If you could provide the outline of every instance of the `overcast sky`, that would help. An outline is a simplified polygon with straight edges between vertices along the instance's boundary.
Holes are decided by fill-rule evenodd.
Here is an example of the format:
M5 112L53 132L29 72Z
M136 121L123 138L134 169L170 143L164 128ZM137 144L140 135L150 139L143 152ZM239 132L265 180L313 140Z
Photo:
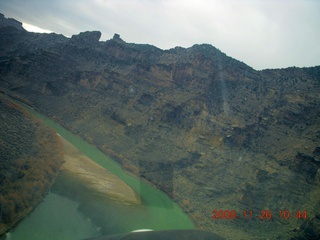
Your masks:
M114 33L120 34L121 38L127 42L152 44L162 49L168 49L176 46L189 47L195 44L208 43L218 48L228 55L241 61L258 70L268 68L280 68L292 66L302 67L320 65L320 0L168 0L0 0L0 11L7 17L14 18L24 23L68 36L89 30L98 30L102 32L102 40L112 39Z

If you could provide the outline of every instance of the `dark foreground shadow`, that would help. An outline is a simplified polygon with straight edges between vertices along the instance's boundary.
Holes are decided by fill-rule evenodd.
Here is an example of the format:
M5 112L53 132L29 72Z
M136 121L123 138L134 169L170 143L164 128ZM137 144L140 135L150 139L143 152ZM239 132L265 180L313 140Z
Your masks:
M89 238L84 240L221 240L225 239L216 234L210 232L198 230L166 230L164 231L156 231L136 232L132 232L124 234L120 234L107 236L102 236L94 238Z

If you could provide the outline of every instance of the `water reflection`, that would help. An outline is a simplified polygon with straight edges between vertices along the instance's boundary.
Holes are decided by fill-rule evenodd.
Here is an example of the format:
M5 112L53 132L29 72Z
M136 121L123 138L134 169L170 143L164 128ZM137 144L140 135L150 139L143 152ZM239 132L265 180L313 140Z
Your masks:
M54 193L49 193L44 199L44 201L29 215L14 228L7 236L7 240L20 240L22 239L27 240L44 239L48 240L65 239L79 239L92 236L101 235L100 230L91 221L78 211L79 203Z

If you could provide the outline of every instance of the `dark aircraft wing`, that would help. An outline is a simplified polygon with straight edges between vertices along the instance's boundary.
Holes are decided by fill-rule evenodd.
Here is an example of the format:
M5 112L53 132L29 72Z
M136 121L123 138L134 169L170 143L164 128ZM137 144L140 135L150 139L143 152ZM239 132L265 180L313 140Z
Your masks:
M122 234L113 235L107 236L103 236L92 238L84 239L87 240L221 240L225 239L216 234L207 231L195 230L167 230L163 231L151 231L137 232L133 232Z

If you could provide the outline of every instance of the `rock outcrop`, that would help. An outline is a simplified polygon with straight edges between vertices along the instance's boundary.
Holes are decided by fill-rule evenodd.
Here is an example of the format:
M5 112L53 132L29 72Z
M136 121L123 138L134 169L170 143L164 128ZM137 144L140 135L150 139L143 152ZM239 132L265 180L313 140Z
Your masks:
M0 13L0 28L7 27L13 27L19 30L25 31L26 30L22 27L22 23L12 18L5 18L5 16L4 15Z
M71 42L75 42L79 44L94 44L98 43L99 40L101 36L101 32L97 31L85 31L87 32L82 32L77 35L72 35L71 40Z

